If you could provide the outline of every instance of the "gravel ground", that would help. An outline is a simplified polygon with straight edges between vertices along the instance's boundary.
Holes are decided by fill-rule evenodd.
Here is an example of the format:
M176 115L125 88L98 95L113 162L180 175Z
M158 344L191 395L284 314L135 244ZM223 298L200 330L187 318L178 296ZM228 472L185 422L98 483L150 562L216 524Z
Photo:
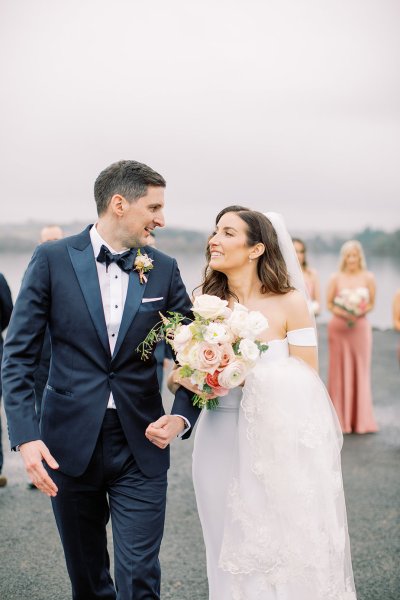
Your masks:
M380 433L361 436L349 435L345 437L343 456L343 469L354 570L359 600L398 600L400 596L399 573L399 488L398 463L400 443L399 396L400 373L396 358L397 336L392 332L374 331L373 386L376 415L380 426ZM38 492L27 489L27 480L18 455L6 451L4 473L9 479L8 487L0 489L0 600L68 600L71 596L62 551L54 521L49 500ZM166 529L161 554L163 572L162 587L162 600L207 600L207 589L204 549L191 480L191 457L193 440L175 443L172 448L172 465L169 475L169 490ZM327 366L326 327L320 327L320 348L321 374L325 379ZM6 427L3 413L3 445L7 448ZM166 391L165 404L168 409L171 399Z

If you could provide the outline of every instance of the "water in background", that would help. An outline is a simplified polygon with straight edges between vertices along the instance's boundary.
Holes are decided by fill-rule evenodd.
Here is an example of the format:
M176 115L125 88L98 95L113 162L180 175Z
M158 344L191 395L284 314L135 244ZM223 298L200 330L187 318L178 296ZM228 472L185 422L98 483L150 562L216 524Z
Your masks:
M395 292L400 286L400 263L388 258L375 258L367 260L368 268L375 274L377 285L377 294L375 307L368 318L374 327L384 329L392 327L392 303ZM338 257L330 254L316 255L309 253L308 260L311 267L316 269L319 275L321 286L322 309L321 316L317 319L321 323L327 322L330 314L326 309L326 289L330 275L337 270ZM30 258L30 254L14 254L2 253L0 257L0 270L6 278L10 286L15 300L19 289L22 277ZM190 295L195 287L200 283L204 260L203 256L199 254L178 254L176 255L183 279Z

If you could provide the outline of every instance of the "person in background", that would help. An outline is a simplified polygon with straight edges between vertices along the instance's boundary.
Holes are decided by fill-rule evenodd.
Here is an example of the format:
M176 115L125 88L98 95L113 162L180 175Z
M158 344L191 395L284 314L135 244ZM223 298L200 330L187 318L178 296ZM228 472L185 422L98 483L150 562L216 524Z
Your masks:
M299 238L292 238L292 239L300 265L302 269L304 279L310 299L312 312L316 315L318 315L320 311L320 285L318 276L316 271L309 267L307 260L307 250L304 241Z
M55 241L63 238L64 234L62 228L57 225L48 225L43 227L40 233L40 243L43 243L51 241Z
M0 365L1 363L3 348L3 341L2 332L5 330L9 323L13 307L13 304L10 289L4 276L0 272ZM0 417L0 487L6 486L7 482L7 478L2 474L3 462L2 435L1 422L1 415ZM1 407L2 386L1 383L1 372L0 374L0 409Z
M38 419L40 422L42 399L49 372L51 355L51 345L49 332L46 328L46 333L44 338L40 362L37 370L35 374L35 384L36 410ZM41 229L39 243L51 242L62 239L64 236L63 231L59 225L47 225ZM36 489L36 486L29 484L29 488Z
M376 285L373 274L367 270L362 246L357 240L350 240L341 247L339 270L331 276L328 288L327 299L328 308L333 314L328 326L329 360L328 390L336 410L344 433L375 433L378 429L373 413L370 374L372 347L372 328L365 315L374 307Z
M396 293L393 300L393 327L396 331L400 331L400 288Z
M157 376L159 384L160 391L162 391L164 373L164 369L168 367L173 359L173 354L170 345L165 342L167 341L163 340L157 344L154 353L154 357L157 363ZM151 233L147 241L147 245L152 247L156 247L156 242L154 233Z
M37 370L34 375L35 391L35 405L37 417L40 423L42 400L49 373L51 356L51 344L49 330L46 328L40 360ZM56 241L64 237L63 231L61 227L57 225L47 225L42 228L39 237L39 244ZM28 482L28 489L35 490L38 488L32 482Z
M393 300L393 326L396 331L400 331L400 288L396 293ZM400 366L400 344L399 342L397 349L397 356L399 364Z

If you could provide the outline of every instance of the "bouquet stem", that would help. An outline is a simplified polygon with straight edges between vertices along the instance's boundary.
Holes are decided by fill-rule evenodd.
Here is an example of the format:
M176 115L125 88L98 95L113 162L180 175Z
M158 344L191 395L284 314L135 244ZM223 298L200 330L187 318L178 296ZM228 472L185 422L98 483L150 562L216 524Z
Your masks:
M210 399L206 399L201 396L197 394L195 394L192 400L192 402L194 406L198 406L200 408L205 408L209 410L213 410L217 408L219 404L219 400L218 397Z

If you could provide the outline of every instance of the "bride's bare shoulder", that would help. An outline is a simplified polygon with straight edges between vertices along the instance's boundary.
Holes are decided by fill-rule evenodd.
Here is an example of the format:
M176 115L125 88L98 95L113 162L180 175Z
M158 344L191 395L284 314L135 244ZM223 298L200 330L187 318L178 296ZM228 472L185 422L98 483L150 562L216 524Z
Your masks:
M284 303L286 316L286 320L288 325L288 330L310 326L311 321L309 309L304 295L299 290L294 290L284 295Z
M303 294L298 290L295 289L283 295L282 294L282 299L285 304L289 307L294 307L292 308L297 309L304 305L307 307L306 301Z

